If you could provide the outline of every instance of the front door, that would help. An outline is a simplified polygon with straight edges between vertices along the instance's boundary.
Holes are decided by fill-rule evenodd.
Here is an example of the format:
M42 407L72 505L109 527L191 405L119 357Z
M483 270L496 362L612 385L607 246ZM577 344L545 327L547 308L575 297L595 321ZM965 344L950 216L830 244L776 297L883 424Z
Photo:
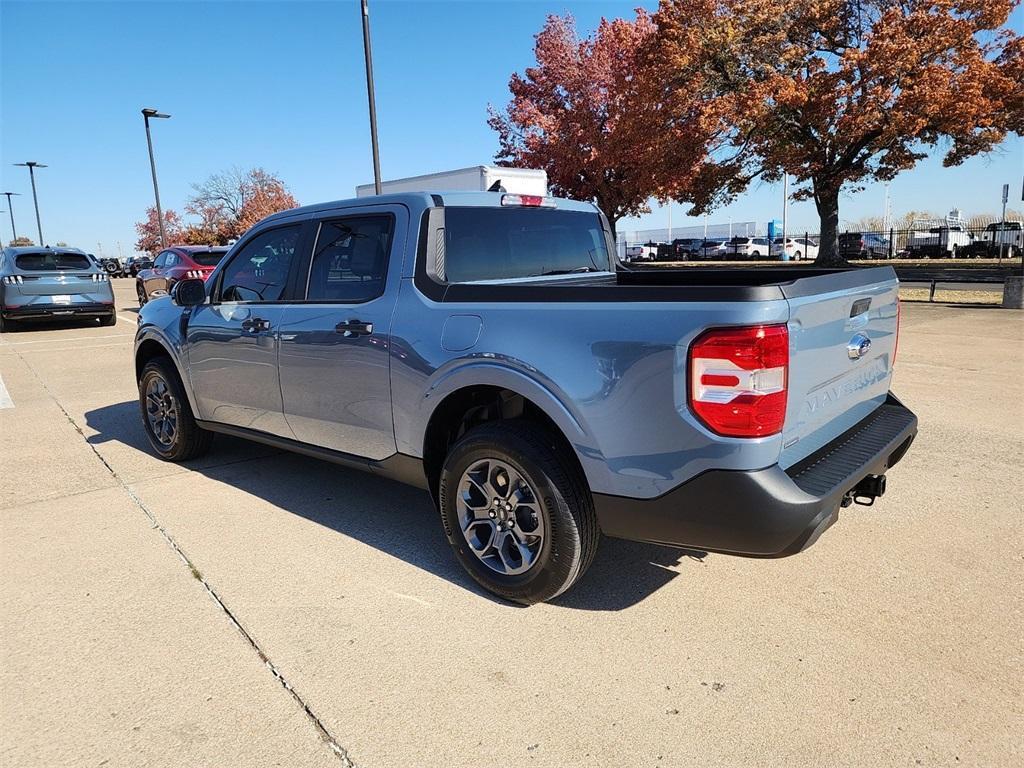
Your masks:
M280 334L280 379L285 416L298 441L379 461L396 452L391 404L388 344L391 318L397 300L408 216L402 206L369 206L319 221L308 269L301 268L299 284L306 283L304 300L290 303L282 320Z
M193 308L187 331L190 376L200 419L251 429L290 438L292 434L283 416L278 370L278 336L302 234L302 224L292 224L258 232L237 249L216 279L210 302Z

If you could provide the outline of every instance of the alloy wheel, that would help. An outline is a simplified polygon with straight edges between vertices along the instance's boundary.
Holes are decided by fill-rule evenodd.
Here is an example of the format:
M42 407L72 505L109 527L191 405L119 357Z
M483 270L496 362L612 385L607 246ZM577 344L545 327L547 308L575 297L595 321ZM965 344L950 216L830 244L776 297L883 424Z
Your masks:
M534 565L543 547L546 535L545 525L538 495L533 486L523 474L503 460L488 458L474 462L463 472L458 486L457 509L461 530L467 544L477 558L492 571L505 575L518 575L526 572Z
M168 448L173 445L177 433L178 423L178 404L166 381L161 376L152 376L147 384L145 397L147 421L152 435L163 447Z

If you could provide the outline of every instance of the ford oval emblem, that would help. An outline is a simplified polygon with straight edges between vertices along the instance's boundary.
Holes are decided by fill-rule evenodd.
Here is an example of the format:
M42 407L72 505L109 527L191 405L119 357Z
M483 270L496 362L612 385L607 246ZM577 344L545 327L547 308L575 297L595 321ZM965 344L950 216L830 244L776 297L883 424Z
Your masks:
M856 360L862 358L869 350L871 346L871 339L863 333L856 333L850 341L847 346L848 355L851 360Z

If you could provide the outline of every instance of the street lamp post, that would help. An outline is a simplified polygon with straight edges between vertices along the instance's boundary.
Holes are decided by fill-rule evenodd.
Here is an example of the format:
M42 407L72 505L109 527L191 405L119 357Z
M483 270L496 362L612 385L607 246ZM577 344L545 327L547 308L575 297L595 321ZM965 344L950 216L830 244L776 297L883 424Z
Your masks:
M151 133L149 123L150 118L165 119L172 117L168 114L160 113L155 109L149 108L145 108L141 110L144 119L155 198L158 225L160 236L161 248L166 248L167 244L159 193Z
M13 213L12 196L20 196L20 193L4 192L3 194L7 197L8 203L8 210L10 214L10 218L13 236L14 241L18 238L16 231L15 222Z
M382 192L376 118L375 98L373 77L371 45L370 37L368 0L361 0L361 9L364 49L365 66L367 83L371 138L374 173L375 194L380 195Z
M44 246L38 202L36 187L34 179L34 169L48 167L47 165L33 161L13 164L17 166L27 167L29 170L36 216L40 247Z

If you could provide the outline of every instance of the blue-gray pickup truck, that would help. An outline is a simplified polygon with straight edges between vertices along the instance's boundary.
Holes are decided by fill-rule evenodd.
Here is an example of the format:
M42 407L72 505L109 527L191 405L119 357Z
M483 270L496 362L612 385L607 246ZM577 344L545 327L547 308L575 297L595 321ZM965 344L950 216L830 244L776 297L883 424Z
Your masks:
M432 495L454 554L477 583L506 599L527 603L551 599L568 589L590 566L601 534L736 555L777 558L806 549L853 502L869 504L885 492L885 472L902 458L917 433L917 418L889 391L899 329L898 282L891 268L832 270L802 267L630 271L619 265L607 219L589 203L495 192L395 194L315 205L272 215L245 234L207 280L187 280L142 308L134 352L142 422L154 450L168 461L186 461L207 450L215 432L239 436L423 487Z

